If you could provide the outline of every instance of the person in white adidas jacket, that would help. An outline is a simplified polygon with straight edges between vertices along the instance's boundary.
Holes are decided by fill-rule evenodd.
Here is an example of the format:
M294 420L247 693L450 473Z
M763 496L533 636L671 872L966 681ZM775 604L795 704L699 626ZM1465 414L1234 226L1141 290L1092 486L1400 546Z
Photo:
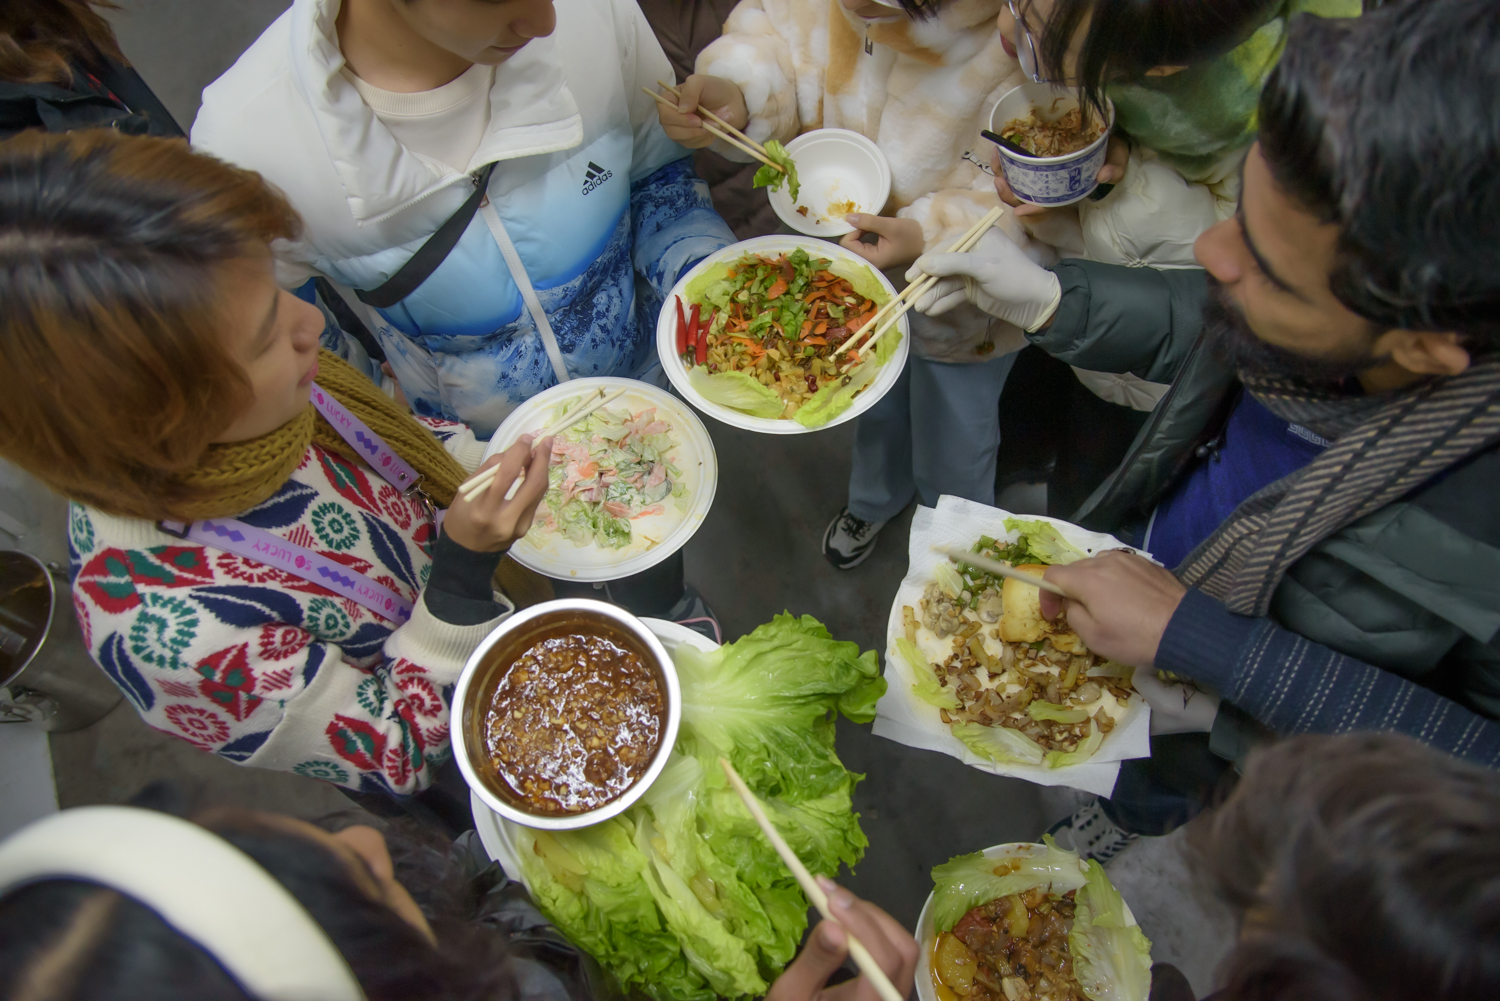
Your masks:
M662 299L683 270L734 240L691 168L687 150L667 138L642 87L670 74L670 65L636 4L629 0L297 0L205 93L191 136L194 147L259 172L283 191L305 221L305 236L284 249L277 277L289 288L326 276L371 329L416 414L462 421L486 438L517 404L568 376L639 374L654 359L651 334ZM470 174L496 161L486 201L443 263L405 299L379 311L353 298L352 289L375 289L389 279L473 192Z

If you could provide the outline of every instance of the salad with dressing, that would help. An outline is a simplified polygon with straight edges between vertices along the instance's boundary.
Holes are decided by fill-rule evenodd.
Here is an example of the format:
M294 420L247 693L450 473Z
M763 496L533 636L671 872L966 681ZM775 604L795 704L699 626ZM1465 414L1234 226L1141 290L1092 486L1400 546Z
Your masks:
M528 536L534 545L544 544L550 536L560 535L580 547L593 543L612 550L629 546L634 538L632 521L665 512L668 503L686 511L688 490L673 456L679 444L668 421L658 418L655 406L633 412L626 407L603 407L554 437L549 470L549 487ZM568 401L556 407L550 421L558 421L576 401Z

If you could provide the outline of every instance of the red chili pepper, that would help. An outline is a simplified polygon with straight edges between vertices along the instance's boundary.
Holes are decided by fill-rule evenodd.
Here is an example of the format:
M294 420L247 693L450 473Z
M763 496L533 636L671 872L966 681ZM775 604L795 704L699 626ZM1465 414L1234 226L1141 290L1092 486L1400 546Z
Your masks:
M707 341L708 330L712 322L712 313L708 320L704 321L699 328L696 346L695 363L701 365L706 363L708 346Z
M682 298L676 296L677 330L677 354L682 355L688 351L688 330Z
M685 353L694 349L699 340L700 314L701 304L694 303L689 314L687 338L684 348Z

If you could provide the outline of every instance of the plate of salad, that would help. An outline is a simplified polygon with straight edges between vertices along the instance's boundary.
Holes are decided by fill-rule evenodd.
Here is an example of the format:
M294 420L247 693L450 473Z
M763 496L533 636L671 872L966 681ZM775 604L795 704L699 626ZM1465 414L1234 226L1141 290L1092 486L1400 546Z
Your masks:
M738 243L704 259L680 278L660 311L656 341L663 368L675 388L696 408L734 427L769 434L801 434L844 423L873 406L895 383L905 364L910 331L905 316L867 352L857 347L835 355L896 293L887 278L861 258L833 243L803 237L767 236Z
M707 430L697 416L677 398L645 382L615 377L573 379L536 395L513 411L491 438L485 459L513 443L524 433L542 432L581 405L588 405L603 393L625 392L555 437L549 470L549 487L528 534L513 546L509 553L523 565L551 578L594 582L612 580L640 572L664 560L691 539L710 509L717 485L717 457Z
M751 784L775 824L812 872L829 875L860 860L868 843L851 804L854 780L834 751L834 712L866 723L884 686L874 652L833 638L816 618L783 614L722 648L674 623L643 619L673 657L682 687L683 723L670 761L639 801L618 817L581 830L544 832L512 824L473 799L476 829L488 854L527 889L539 909L571 940L617 978L627 994L667 1001L696 1001L761 996L794 955L807 925L808 901L716 765L726 756Z
M886 658L889 687L873 732L910 745L941 751L980 769L1050 785L1067 785L1108 796L1122 759L1149 756L1149 707L1132 686L1133 669L1092 653L1062 615L1050 621L1041 615L1039 589L1022 581L997 578L976 567L934 551L933 545L961 547L1040 578L1048 565L1070 563L1122 545L1112 538L1056 519L1025 516L945 495L935 508L919 507L912 520L908 573L899 585L888 621Z
M917 935L921 948L916 975L918 1001L1147 1001L1151 989L1151 944L1099 863L1062 849L1046 837L1045 844L1011 843L952 859L932 870L934 888L919 917Z

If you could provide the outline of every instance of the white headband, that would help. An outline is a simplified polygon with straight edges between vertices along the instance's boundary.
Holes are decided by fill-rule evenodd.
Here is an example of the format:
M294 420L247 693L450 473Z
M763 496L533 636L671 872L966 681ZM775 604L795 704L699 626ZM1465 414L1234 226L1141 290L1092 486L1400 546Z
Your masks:
M346 961L301 904L259 864L226 841L196 824L156 811L128 807L94 806L66 810L34 823L0 843L0 896L17 886L53 878L74 878L110 887L150 908L182 935L200 944L252 995L262 1001L364 1001L364 994Z

